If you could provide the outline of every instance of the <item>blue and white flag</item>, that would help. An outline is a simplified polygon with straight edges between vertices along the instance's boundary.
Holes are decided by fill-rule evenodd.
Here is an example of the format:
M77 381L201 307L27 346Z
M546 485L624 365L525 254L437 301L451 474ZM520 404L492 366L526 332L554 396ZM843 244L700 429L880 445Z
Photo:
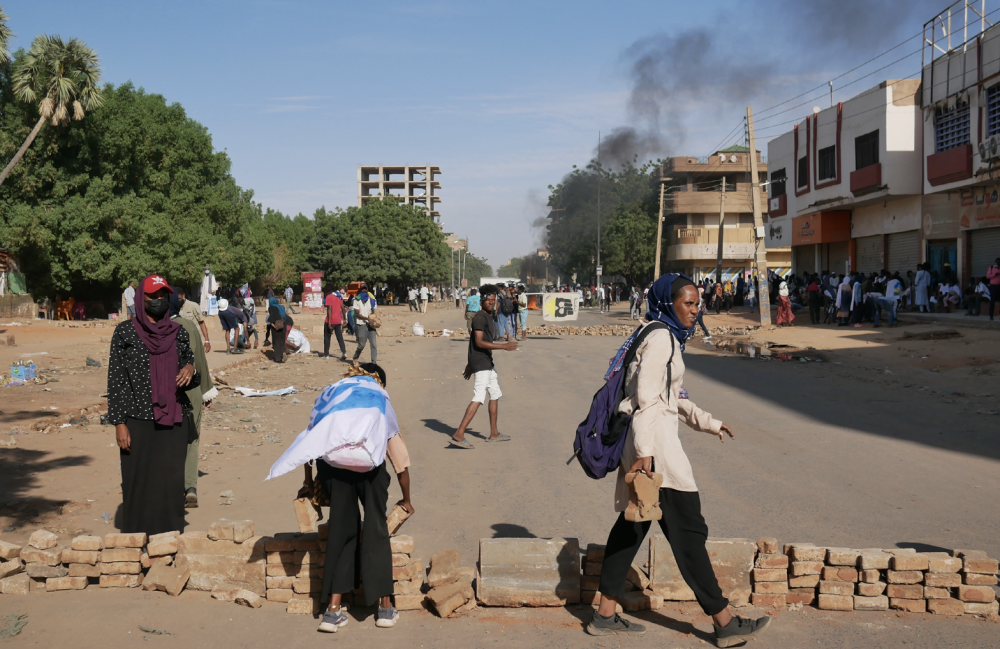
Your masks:
M372 378L365 376L356 376L343 379L327 387L316 400L308 426L272 466L267 479L275 478L318 458L322 458L332 466L364 473L384 463L388 439L399 433L398 421L387 392Z

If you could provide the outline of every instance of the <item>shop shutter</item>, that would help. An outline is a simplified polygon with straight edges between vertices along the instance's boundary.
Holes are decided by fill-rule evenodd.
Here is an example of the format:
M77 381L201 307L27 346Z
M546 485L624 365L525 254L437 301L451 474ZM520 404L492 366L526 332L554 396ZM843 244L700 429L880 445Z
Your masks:
M850 258L849 242L845 241L829 244L829 257L828 270L837 274L845 274L849 272L848 266Z
M882 249L882 235L872 235L874 236L863 237L855 239L856 247L856 270L867 275L873 272L878 272L883 268Z
M795 273L800 276L804 270L812 274L815 270L815 245L794 246L795 256Z
M971 272L974 277L984 277L989 267L993 265L996 259L1000 257L1000 227L993 227L980 230L974 230L969 232L971 240Z
M888 234L887 239L888 253L885 267L892 273L898 271L904 278L907 270L916 272L919 261L919 238L917 230L907 232Z

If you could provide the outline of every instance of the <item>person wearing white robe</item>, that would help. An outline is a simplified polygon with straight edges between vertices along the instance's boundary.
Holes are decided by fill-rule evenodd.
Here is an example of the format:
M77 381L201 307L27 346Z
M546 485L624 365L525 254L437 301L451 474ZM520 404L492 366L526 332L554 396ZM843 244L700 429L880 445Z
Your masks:
M210 268L206 266L204 276L201 283L200 296L200 307L202 314L211 315L211 298L218 289L218 285L215 276L211 273Z
M920 265L914 281L915 303L921 312L928 312L930 306L928 291L931 284L931 276L925 265Z

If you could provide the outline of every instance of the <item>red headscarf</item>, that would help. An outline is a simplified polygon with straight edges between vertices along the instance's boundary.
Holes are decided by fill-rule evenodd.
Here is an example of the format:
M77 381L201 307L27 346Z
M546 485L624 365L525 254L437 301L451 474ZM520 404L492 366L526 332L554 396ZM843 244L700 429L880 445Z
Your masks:
M136 294L136 315L132 320L135 331L144 344L150 355L150 372L154 420L161 425L174 426L182 420L183 414L179 400L176 379L179 367L176 338L181 325L171 320L166 314L157 322L151 322L144 309L145 285L147 278L139 283Z

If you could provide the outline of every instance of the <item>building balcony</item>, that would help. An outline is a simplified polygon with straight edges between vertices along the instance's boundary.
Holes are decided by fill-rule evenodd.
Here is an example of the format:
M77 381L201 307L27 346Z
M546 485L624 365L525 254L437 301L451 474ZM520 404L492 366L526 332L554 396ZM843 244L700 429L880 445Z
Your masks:
M881 176L881 163L876 163L850 173L850 189L853 195L857 196L873 192L878 190L882 183Z
M716 259L718 251L718 228L675 226L670 233L665 257L668 261L702 259ZM737 228L724 228L723 241L723 258L729 260L741 260L753 258L755 251L754 229L750 227L741 227Z
M973 175L973 148L971 144L967 144L927 156L927 179L930 185L935 186L971 179Z
M721 192L705 192L673 191L668 195L670 199L667 204L670 212L680 214L691 214L719 213ZM727 191L724 206L725 213L732 214L747 213L751 211L751 190L749 184L738 184L735 191ZM760 200L762 205L767 205L767 195L761 190Z

